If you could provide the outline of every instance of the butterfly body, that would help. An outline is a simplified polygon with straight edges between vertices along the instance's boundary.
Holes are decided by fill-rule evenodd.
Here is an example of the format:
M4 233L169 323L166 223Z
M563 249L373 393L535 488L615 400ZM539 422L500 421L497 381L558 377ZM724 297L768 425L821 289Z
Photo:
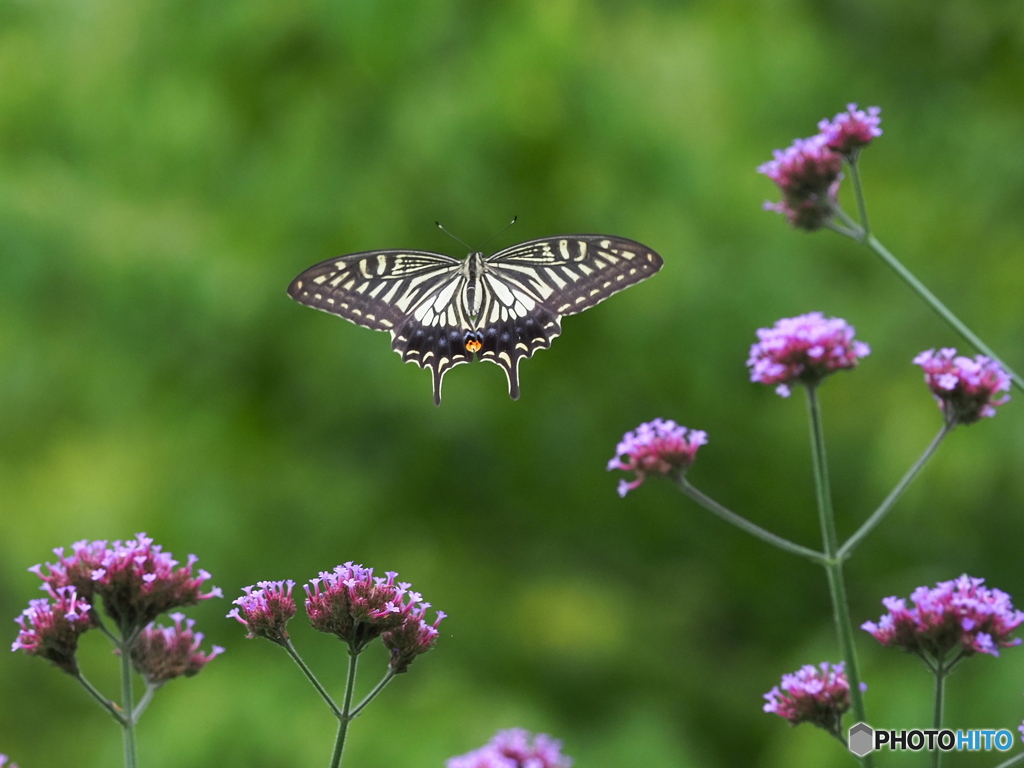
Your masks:
M488 256L474 251L465 260L426 251L396 250L367 251L329 259L302 272L290 285L287 293L298 302L391 335L393 348L404 360L432 370L435 405L440 403L442 378L453 366L483 359L501 366L507 375L511 398L519 398L518 366L521 360L546 347L561 333L561 317L588 309L611 295L656 273L664 263L657 253L635 241L606 235L564 235L525 242Z

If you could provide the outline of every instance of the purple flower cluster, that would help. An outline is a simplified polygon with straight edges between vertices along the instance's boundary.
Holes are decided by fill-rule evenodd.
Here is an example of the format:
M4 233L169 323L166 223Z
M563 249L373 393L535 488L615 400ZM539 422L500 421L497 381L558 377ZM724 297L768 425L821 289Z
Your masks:
M150 685L161 685L176 677L183 676L190 677L198 674L209 661L224 652L224 648L214 645L210 653L203 653L199 648L204 635L193 631L194 621L185 619L184 614L177 612L169 615L174 622L173 628L152 624L142 631L130 650L134 668Z
M306 594L305 607L313 628L336 636L347 643L356 654L361 651L378 636L391 653L390 666L393 673L404 673L415 658L433 648L439 634L437 627L446 614L438 610L433 625L425 619L430 604L422 600L422 594L409 590L410 584L396 581L397 573L388 571L384 577L375 577L372 569L348 561L331 572L323 572L304 587ZM263 581L243 589L245 594L233 602L237 607L228 614L246 626L249 638L263 637L283 646L288 645L287 624L297 610L291 593L296 582L288 581Z
M531 739L531 734L523 729L509 729L497 733L485 746L466 754L450 758L446 763L446 768L571 768L573 760L561 754L561 742L545 734L539 734Z
M925 380L943 412L947 423L951 426L958 424L970 424L995 415L995 406L1002 405L1010 399L1007 395L996 398L997 392L1009 392L1011 384L1009 376L996 361L979 354L974 359L964 356L958 356L954 348L944 348L937 351L933 349L923 352L912 360L925 371Z
M291 580L274 582L262 581L253 586L244 587L245 594L232 602L239 607L230 611L226 616L236 619L247 627L247 638L263 637L284 646L290 638L286 629L287 622L296 614L296 606L291 592L296 582Z
M844 670L844 663L832 664L824 662L817 667L808 664L793 673L783 675L780 685L773 687L764 697L767 703L763 707L764 712L777 714L795 726L806 721L837 735L841 732L841 717L850 709L850 698L849 683Z
M829 148L824 137L815 136L807 139L797 139L789 148L773 151L774 159L759 166L758 171L766 175L779 187L783 194L783 200L777 203L765 202L764 208L784 215L793 227L816 231L833 216L832 207L836 200L841 179L842 157Z
M95 598L100 598L105 611L117 624L121 634L121 651L130 653L136 670L155 685L180 675L193 676L210 660L224 650L216 647L207 655L198 650L202 634L193 632L193 622L184 623L184 615L174 614L175 627L167 628L151 625L152 620L165 611L220 595L219 588L203 593L200 585L211 577L204 571L192 572L196 557L191 555L183 567L143 533L135 539L124 542L82 541L73 545L72 554L66 555L63 548L56 548L57 562L34 566L29 569L43 580L42 588L52 599L33 600L17 621L21 629L11 649L44 657L69 674L78 675L76 655L79 636L90 628L104 627L95 606Z
M11 651L23 651L29 655L36 655L46 659L68 674L77 675L78 671L76 656L79 636L94 626L91 605L78 596L75 586L52 587L47 585L43 588L50 593L50 599L43 598L30 601L29 606L15 621L21 627Z
M608 471L617 469L637 473L633 481L619 480L618 493L623 497L630 491L640 486L649 474L672 476L682 473L693 463L697 450L707 442L707 432L685 428L672 421L658 418L648 423L643 423L634 431L626 433L616 448L616 455L607 464Z
M880 107L871 107L866 111L858 109L856 103L849 103L847 111L837 114L833 120L823 119L818 124L820 134L829 148L845 156L851 156L883 133L880 127Z
M8 762L9 758L5 754L0 754L0 768L18 768L18 764Z
M879 108L874 106L865 112L850 104L847 111L839 114L832 120L822 120L818 125L820 133L805 139L796 139L789 148L773 151L773 159L759 166L758 170L776 183L783 195L783 201L776 203L766 202L764 208L783 214L794 227L810 230L817 230L832 218L840 183L843 157L853 160L860 149L881 134Z
M410 583L396 582L397 573L388 571L384 577L373 577L373 569L348 562L338 566L331 572L323 572L305 587L307 598L305 604L312 625L317 630L335 635L347 643L356 652L361 651L369 642L385 633L399 629L408 621L414 622L417 628L429 603L423 603L421 593L409 591Z
M868 345L854 339L855 329L841 318L825 318L821 312L813 312L800 316L780 319L772 328L762 328L757 331L759 341L751 346L748 362L751 381L776 386L776 392L783 397L790 396L790 385L799 383L812 386L834 371L856 367L858 360L871 353Z
M73 545L71 555L65 556L63 547L56 549L57 563L41 565L30 568L52 589L73 585L84 599L92 600L95 594L101 597L105 611L117 624L126 637L151 622L161 614L178 607L193 605L201 600L222 596L219 587L203 593L202 585L211 575L200 568L196 574L192 570L197 558L192 554L183 566L142 532L134 540L108 542L104 541L82 541Z
M411 609L402 624L392 630L383 633L382 640L391 653L389 665L393 673L397 674L406 672L410 664L420 655L433 648L439 634L437 626L446 615L443 611L437 611L435 621L432 625L426 621L425 616L429 604L421 603Z
M961 656L983 653L999 656L999 648L1019 645L1022 640L1010 636L1024 620L1024 612L1015 610L1007 593L984 587L984 579L970 577L965 574L953 581L940 582L933 590L923 586L914 590L910 597L915 605L910 609L902 598L888 597L881 602L890 611L876 622L866 622L861 626L885 646L898 647L927 659L942 660L951 650L958 649Z

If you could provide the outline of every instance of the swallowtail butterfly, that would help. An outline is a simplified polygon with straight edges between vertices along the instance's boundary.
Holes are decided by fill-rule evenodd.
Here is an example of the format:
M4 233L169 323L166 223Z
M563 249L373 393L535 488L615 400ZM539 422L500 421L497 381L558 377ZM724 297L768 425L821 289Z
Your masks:
M506 373L511 399L519 398L518 366L521 360L548 346L561 332L561 317L586 310L614 294L653 275L663 266L663 259L648 247L628 239L604 235L563 235L520 243L487 256L473 251L466 260L426 251L392 250L369 251L336 257L313 266L296 276L287 291L297 302L344 318L361 326L391 334L393 348L404 360L432 370L434 401L439 406L443 376L454 366L480 359L499 365Z

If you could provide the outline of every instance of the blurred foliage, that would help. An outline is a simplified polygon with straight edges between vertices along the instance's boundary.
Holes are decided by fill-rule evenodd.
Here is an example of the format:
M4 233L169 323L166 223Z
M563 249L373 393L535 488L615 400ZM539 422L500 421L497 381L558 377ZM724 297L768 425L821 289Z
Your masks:
M449 616L437 648L392 685L353 727L345 764L363 768L428 767L482 744L499 727L521 726L561 737L580 768L852 764L826 735L763 715L761 694L800 664L838 658L823 573L721 524L664 483L651 482L622 501L604 467L623 431L660 414L711 434L690 479L725 504L783 535L813 546L818 539L803 402L748 383L743 363L756 328L815 308L850 320L874 352L856 372L834 377L822 391L840 532L853 532L931 439L940 417L909 359L922 349L961 342L866 251L830 233L796 233L759 205L776 194L755 166L851 101L882 106L884 135L862 158L875 232L1012 364L1024 368L1024 152L1024 18L1017 3L928 0L662 2L327 0L0 0L0 616L18 614L38 585L24 569L79 538L125 538L144 530L181 558L194 551L228 597L189 611L226 653L194 680L172 682L158 696L138 729L146 767L243 765L262 768L326 765L334 730L330 714L282 653L223 617L241 587L267 577L305 580L348 559L399 573ZM338 253L403 246L464 254L432 225L437 218L470 243L480 243L517 213L520 222L490 247L562 232L609 232L647 242L667 260L659 276L564 324L564 337L521 367L523 399L511 403L497 366L462 366L447 377L443 407L431 406L429 374L399 362L384 336L293 304L283 290L299 270ZM1023 599L1024 430L1018 401L993 420L957 431L847 569L855 622L879 616L881 598L969 571ZM118 729L66 676L18 653L0 662L0 748L25 767L119 765ZM948 722L958 727L1012 727L1024 717L1024 650L968 663L948 684ZM916 660L879 648L865 634L860 645L872 721L897 728L928 724L929 678ZM341 687L343 649L294 621L296 642L330 686ZM96 636L82 650L96 684L115 692L114 662Z

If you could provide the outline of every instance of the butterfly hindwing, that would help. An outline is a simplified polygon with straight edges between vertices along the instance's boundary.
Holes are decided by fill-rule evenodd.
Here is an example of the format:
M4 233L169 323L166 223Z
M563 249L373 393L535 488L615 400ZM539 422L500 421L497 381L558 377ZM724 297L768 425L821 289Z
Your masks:
M600 235L567 235L525 242L486 257L474 252L466 261L431 252L394 250L362 252L325 261L304 271L290 284L288 293L298 302L340 316L365 327L391 333L393 349L406 361L431 370L435 404L440 404L442 378L452 367L478 359L496 363L507 373L510 397L519 399L518 364L539 349L547 348L561 332L561 316L578 313L657 272L663 264L660 256L642 244L623 238Z

